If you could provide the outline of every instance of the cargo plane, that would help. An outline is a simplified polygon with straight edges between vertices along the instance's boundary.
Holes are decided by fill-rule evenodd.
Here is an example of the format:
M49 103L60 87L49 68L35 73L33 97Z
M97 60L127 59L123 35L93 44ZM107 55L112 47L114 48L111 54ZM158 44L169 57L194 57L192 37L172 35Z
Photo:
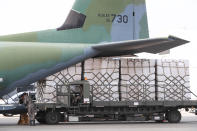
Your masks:
M66 20L60 28L41 31L17 34L12 35L0 36L0 97L10 92L19 87L24 87L62 70L77 63L85 61L87 59L97 57L119 56L126 55L134 55L143 52L152 53L156 54L187 43L188 41L172 36L161 38L149 38L149 34L147 18L146 5L145 0L76 0Z

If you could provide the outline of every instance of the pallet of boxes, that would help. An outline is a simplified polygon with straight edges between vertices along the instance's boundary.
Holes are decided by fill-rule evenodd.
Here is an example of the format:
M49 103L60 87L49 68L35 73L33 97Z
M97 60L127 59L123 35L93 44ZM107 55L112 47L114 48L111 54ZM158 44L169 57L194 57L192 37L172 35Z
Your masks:
M118 59L109 57L111 58L99 58L89 59L85 61L84 67L84 77L86 77L92 88L93 96L93 100L96 101L152 101L156 99L160 101L165 100L188 100L191 98L189 80L189 62L186 60L161 60L139 59L133 59L127 58ZM65 83L81 80L82 70L81 63L79 63L62 71L55 74L51 76L46 78L46 84L44 87L38 88L37 95L37 102L57 103L56 94L56 85L62 85Z

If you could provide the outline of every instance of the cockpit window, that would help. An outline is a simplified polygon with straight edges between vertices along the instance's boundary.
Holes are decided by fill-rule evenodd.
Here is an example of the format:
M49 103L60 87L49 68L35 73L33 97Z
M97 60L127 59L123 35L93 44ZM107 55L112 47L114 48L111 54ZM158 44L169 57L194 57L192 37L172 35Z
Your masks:
M83 26L85 22L86 17L85 15L80 13L73 10L71 10L65 22L61 27L57 28L58 31L63 30L65 30L78 28L84 27Z

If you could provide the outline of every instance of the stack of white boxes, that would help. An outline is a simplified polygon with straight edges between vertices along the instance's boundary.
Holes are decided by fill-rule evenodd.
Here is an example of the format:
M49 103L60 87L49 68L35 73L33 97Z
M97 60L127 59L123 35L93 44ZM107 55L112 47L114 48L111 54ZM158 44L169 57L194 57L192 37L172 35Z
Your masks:
M121 93L122 101L135 101L150 100L154 100L155 98L155 60L137 59L122 59L121 62Z
M187 100L191 99L190 85L189 78L189 61L185 60L157 60L157 72L158 96L159 100Z
M62 71L50 76L46 78L46 84L40 85L38 85L36 97L37 97L37 102L40 103L56 103L57 101L57 89L55 88L61 87L59 88L64 88L66 92L66 87L64 85L70 82L77 81L77 80L81 80L81 63L79 63ZM60 101L64 101L64 98L59 98Z
M189 81L189 62L185 60L160 60L140 59L136 59L126 58L116 59L112 57L105 57L101 58L94 58L86 60L84 64L84 77L89 81L92 90L90 90L93 96L93 101L118 101L121 96L121 101L150 101L155 100L155 92L157 91L158 100L162 101L165 100L187 100L191 99L191 95ZM70 82L81 80L82 67L81 63L75 65L53 75L46 78L46 83L38 86L37 91L37 102L42 103L57 103L57 98L56 94L58 86L62 86ZM120 92L119 92L119 83L120 85ZM119 72L121 77L119 79ZM60 98L64 101L64 98Z
M93 100L96 101L118 101L119 99L118 87L119 79L119 60L116 60L110 57L108 58L99 58L89 59L85 61L85 72L84 76L86 77L90 84L93 90L92 89L93 95Z

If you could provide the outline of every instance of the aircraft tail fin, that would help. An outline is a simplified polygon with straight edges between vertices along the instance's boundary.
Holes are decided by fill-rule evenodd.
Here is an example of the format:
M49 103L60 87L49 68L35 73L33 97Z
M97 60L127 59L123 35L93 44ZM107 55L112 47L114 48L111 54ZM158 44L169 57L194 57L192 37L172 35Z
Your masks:
M84 32L94 32L98 36L100 41L94 41L97 42L110 41L108 42L118 41L131 40L148 38L149 36L147 17L146 6L145 0L75 0L74 6L73 7L67 19L63 25L59 28L56 30L62 31L60 30L65 30L77 28L82 28ZM96 37L92 33L92 37Z

